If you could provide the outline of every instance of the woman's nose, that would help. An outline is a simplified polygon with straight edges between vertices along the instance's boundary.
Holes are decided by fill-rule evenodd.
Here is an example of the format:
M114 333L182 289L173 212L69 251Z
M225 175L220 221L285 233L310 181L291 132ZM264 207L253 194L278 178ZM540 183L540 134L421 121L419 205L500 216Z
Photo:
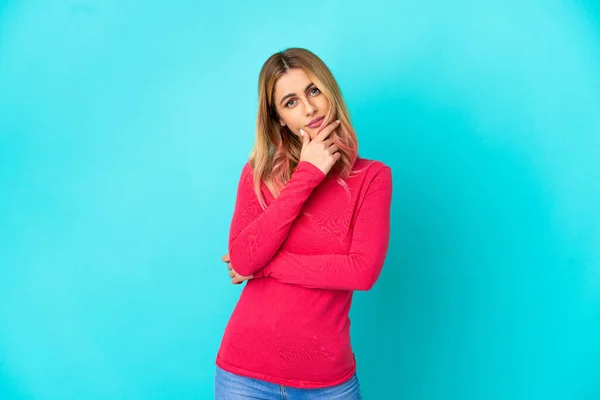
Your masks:
M310 101L306 101L306 113L309 115L313 114L316 110L314 106L312 105Z

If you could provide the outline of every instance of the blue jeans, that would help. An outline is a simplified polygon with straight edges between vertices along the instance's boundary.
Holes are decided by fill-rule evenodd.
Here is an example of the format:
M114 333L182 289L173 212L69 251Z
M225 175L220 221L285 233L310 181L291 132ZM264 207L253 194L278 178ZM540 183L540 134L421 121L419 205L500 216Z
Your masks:
M347 381L338 385L324 388L308 389L293 388L231 373L216 366L214 391L215 389L215 400L244 400L248 399L259 400L315 400L319 399L336 400L362 400L359 382L356 373Z

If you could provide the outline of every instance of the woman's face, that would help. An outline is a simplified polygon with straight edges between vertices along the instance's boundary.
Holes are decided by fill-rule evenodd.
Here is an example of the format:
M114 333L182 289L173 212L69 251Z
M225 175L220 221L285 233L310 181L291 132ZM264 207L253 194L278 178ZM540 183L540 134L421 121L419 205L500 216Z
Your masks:
M276 83L275 88L275 105L280 118L279 123L283 126L287 125L290 131L300 137L301 135L299 130L302 129L310 135L311 139L315 137L320 130L324 128L326 121L323 119L329 110L329 104L327 99L315 85L311 81L303 70L299 69L291 69L280 77ZM322 118L321 122L314 125L308 125L314 120L318 118Z

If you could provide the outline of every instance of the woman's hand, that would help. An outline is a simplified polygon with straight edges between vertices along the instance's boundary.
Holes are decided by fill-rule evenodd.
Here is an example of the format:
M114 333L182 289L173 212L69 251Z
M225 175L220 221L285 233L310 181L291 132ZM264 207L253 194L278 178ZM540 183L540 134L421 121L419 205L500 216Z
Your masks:
M247 276L243 276L238 274L233 268L230 261L229 255L228 253L223 256L222 257L222 261L226 263L227 263L227 267L230 272L229 273L229 277L232 278L232 284L240 284L245 281L251 279L255 278L254 277L253 275Z
M326 139L340 124L339 120L338 120L331 123L317 134L314 139L311 140L309 134L301 128L302 140L303 140L301 153L299 161L307 161L311 163L321 170L326 175L335 163L341 156L338 146L334 145L332 139Z

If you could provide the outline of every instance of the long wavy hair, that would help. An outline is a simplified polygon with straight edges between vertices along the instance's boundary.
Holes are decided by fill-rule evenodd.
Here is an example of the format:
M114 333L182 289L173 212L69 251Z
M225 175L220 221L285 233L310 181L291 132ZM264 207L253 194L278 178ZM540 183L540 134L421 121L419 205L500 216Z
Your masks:
M255 192L263 210L267 207L261 188L261 181L265 184L275 199L289 180L299 162L303 141L286 126L279 125L279 115L276 108L274 94L277 80L291 69L302 69L306 74L328 100L329 110L324 119L323 127L338 118L341 124L328 136L338 147L341 155L327 176L333 177L348 191L345 180L351 175L354 164L358 158L358 141L350 120L350 116L337 83L329 69L322 60L309 50L301 48L288 48L269 57L261 68L258 84L258 106L256 128L256 139L249 162L254 171L253 180Z

